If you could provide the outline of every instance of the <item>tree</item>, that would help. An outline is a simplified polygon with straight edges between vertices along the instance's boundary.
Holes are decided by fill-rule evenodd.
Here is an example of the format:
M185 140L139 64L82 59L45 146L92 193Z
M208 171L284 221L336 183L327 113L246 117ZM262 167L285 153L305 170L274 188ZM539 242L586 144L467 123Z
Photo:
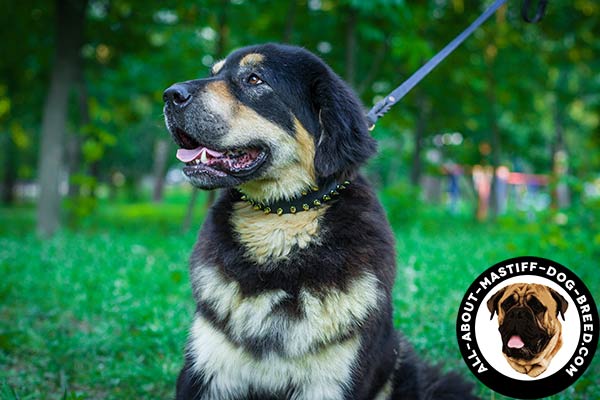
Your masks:
M174 82L207 75L209 65L238 46L284 40L315 52L353 84L367 108L404 80L480 14L487 2L446 1L409 3L401 0L353 0L327 1L299 0L290 2L219 0L167 4L158 0L147 0L141 8L130 0L91 0L86 13L83 2L63 0L48 8L43 0L34 0L23 5L0 5L3 58L0 62L0 172L4 199L9 202L15 183L39 175L42 191L39 206L39 231L52 232L58 224L57 180L66 156L69 160L71 182L80 183L80 189L73 192L85 197L96 184L110 183L113 176L125 177L126 187L136 190L145 175L165 173L158 156L153 160L155 145L165 154L158 141L169 142L168 154L174 149L162 122L162 91ZM435 171L426 164L437 134L460 131L465 141L459 146L440 148L443 158L465 165L485 164L520 165L531 172L550 173L556 153L567 154L568 174L563 181L571 185L572 197L577 202L575 179L593 176L600 166L597 137L600 82L594 72L600 69L597 42L599 8L594 0L550 2L546 18L538 25L526 25L519 17L519 4L510 3L491 19L382 119L373 134L380 142L381 156L371 164L370 177L390 185L410 179L418 185L420 173ZM40 149L40 160L37 167L29 162L31 149ZM498 153L482 155L479 150L484 142ZM43 86L35 82L51 81L45 104ZM178 165L174 157L167 155L167 167ZM69 131L69 147L65 143L64 132ZM49 32L56 25L56 36ZM590 151L576 151L583 146Z
M44 108L41 129L41 144L39 150L38 179L40 190L38 202L38 209L37 232L43 236L51 236L60 225L60 198L59 187L63 165L63 140L66 127L68 100L70 90L77 73L79 52L83 43L83 32L87 0L55 0L56 43L50 85Z

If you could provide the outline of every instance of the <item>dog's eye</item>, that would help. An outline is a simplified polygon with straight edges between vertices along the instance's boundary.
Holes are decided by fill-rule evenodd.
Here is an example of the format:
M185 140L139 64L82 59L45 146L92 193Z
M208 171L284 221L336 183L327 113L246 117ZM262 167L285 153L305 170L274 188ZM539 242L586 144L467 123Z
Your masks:
M501 305L501 306L505 312L509 310L512 306L516 304L516 301L514 297L508 297Z
M533 312L537 314L545 311L546 308L543 305L536 297L532 297L528 300L528 304L531 308Z
M247 77L246 82L251 85L259 85L265 82L257 75L253 73Z

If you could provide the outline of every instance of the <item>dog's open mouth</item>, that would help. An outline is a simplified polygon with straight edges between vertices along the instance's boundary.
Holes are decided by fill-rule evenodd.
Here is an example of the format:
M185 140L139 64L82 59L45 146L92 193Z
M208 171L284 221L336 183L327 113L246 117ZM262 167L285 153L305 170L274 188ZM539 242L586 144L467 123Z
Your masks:
M505 339L503 351L507 356L520 359L525 359L527 360L532 358L533 354L526 342L526 339L516 333L512 333L514 334L508 335Z
M545 348L551 337L543 332L534 332L530 330L525 330L519 333L515 331L505 334L503 344L504 342L503 351L507 356L514 358L526 360L531 360Z
M180 148L177 152L177 158L181 161L186 163L184 170L185 173L192 173L198 169L214 169L216 174L220 173L240 176L248 174L256 170L265 157L265 153L257 148L235 149L230 149L223 151L218 151L203 146L199 146L193 149L188 149Z
M522 339L519 335L512 335L509 340L507 344L507 347L515 349L519 349L524 348L525 344Z
M222 149L216 149L205 146L197 142L188 135L184 133L178 132L176 141L181 146L177 152L177 158L186 164L182 171L189 177L200 174L206 174L223 177L228 175L238 177L248 176L254 172L263 164L267 157L267 152L256 146Z

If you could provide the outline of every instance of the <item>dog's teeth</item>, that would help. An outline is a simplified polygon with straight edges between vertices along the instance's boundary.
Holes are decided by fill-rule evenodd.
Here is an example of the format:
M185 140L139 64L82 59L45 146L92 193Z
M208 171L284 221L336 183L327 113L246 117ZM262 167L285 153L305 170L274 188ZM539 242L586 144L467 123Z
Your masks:
M208 162L208 158L205 151L202 151L201 154L199 161L203 163L207 163Z
M200 159L195 159L194 162L196 165L200 164L201 163Z

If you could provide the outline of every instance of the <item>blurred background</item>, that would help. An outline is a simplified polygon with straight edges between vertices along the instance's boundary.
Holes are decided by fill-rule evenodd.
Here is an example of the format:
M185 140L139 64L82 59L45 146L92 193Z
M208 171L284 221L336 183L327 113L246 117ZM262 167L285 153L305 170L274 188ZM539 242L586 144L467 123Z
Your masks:
M206 76L211 65L239 46L273 41L300 45L318 54L354 88L368 109L405 79L473 21L492 1L314 0L282 1L215 0L174 2L121 0L10 0L0 3L0 342L0 399L166 398L171 396L193 307L187 274L187 258L204 215L215 194L192 190L183 177L162 117L162 91L172 83ZM448 367L469 375L456 346L454 322L461 296L478 273L502 259L520 255L536 255L562 262L581 277L598 300L600 287L597 263L600 252L600 4L595 0L550 0L545 18L538 24L525 24L520 15L522 1L511 0L379 122L373 134L379 143L379 155L364 169L381 197L397 237L399 277L395 292L396 322L429 359L445 359ZM554 399L600 399L600 367L597 356L589 370L575 385ZM480 385L483 398L503 398Z

